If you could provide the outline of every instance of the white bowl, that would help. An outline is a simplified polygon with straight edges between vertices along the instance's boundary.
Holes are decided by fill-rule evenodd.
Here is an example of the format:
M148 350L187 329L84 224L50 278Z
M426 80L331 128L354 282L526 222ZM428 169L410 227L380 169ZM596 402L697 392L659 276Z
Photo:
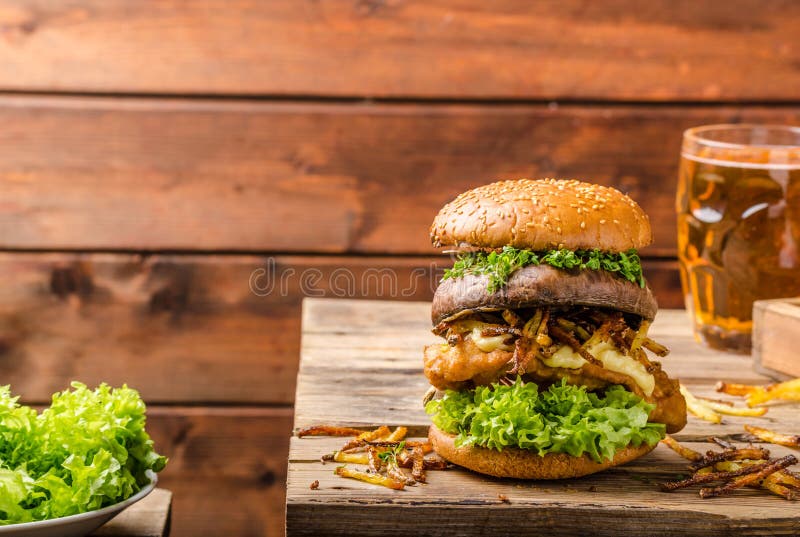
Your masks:
M0 536L7 537L84 537L100 527L126 508L148 495L156 487L157 479L153 474L152 481L136 494L125 500L113 505L89 512L48 520L22 523L0 526Z

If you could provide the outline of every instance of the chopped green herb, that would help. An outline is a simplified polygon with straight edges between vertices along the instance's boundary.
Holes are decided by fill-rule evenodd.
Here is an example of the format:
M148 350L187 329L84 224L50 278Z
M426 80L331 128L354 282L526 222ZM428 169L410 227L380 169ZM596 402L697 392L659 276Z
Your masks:
M405 450L405 441L401 441L398 445L393 448L391 448L378 454L379 459L387 464L396 460L397 455L401 453L404 448Z
M567 270L581 269L596 270L603 270L614 273L644 288L645 284L640 259L635 249L617 253L603 252L598 249L582 250L555 249L539 252L506 246L500 251L485 252L481 251L464 253L459 255L453 267L445 271L443 280L462 277L467 274L485 275L489 278L488 291L493 293L504 287L513 272L526 266L532 265L547 264L556 268Z

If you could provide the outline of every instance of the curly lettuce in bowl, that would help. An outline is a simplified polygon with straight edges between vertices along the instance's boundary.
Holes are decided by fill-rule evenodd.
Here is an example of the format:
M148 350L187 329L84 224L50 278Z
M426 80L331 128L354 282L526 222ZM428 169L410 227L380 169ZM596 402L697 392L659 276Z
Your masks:
M474 445L502 451L505 447L514 447L533 451L540 455L551 453L566 453L573 456L587 454L596 461L613 458L617 451L629 445L640 446L643 442L652 446L665 436L665 424L648 422L648 416L654 406L620 386L611 386L600 395L587 391L586 387L569 385L564 381L541 392L535 383L524 383L519 377L512 385L496 384L463 391L446 390L442 398L430 401L426 406L426 412L432 415L432 421L440 430L456 435L455 446Z
M18 403L18 397L12 396L8 386L0 387L0 525L45 520L91 511L120 502L135 494L152 481L153 472L160 472L168 460L154 451L153 443L145 429L145 405L137 391L125 386L113 389L104 384L93 390L80 383L74 382L71 389L53 395L51 406L41 412Z

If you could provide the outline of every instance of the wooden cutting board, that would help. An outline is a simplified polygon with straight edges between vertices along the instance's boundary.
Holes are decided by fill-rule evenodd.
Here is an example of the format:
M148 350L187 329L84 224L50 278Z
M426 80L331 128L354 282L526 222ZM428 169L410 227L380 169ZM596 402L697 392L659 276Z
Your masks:
M335 463L322 464L318 458L344 444L341 438L292 438L290 445L287 493L287 535L440 535L444 536L544 534L551 535L663 535L800 534L800 505L756 490L742 490L729 497L701 500L696 488L670 493L660 493L657 484L686 473L686 462L662 444L638 461L584 478L559 481L524 481L490 478L459 469L428 473L429 483L396 491L334 476ZM429 385L422 373L422 346L438 340L430 332L429 303L311 299L304 301L302 346L295 410L295 429L321 423L374 428L380 424L407 425L414 436L424 436L429 422L420 402ZM719 379L758 384L769 380L751 370L750 358L710 350L694 341L685 311L660 311L651 331L653 338L671 348L672 353L661 361L670 376L680 378L695 394L724 398L712 388ZM764 418L724 417L724 424L716 425L690 417L688 426L675 437L700 451L713 448L706 440L712 435L741 441L744 423L754 423L788 432L800 432L799 405L773 405ZM789 447L769 446L775 456L790 453ZM310 484L318 479L320 488L311 491Z

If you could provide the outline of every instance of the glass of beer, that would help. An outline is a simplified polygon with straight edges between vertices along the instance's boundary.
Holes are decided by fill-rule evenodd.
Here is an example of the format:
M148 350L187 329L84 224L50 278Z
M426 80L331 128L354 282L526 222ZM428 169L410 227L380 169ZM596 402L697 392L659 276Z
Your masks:
M800 296L800 127L740 124L703 126L686 130L683 137L677 195L678 249L682 285L687 307L693 320L695 334L713 348L747 354L751 345L752 308L754 300Z

